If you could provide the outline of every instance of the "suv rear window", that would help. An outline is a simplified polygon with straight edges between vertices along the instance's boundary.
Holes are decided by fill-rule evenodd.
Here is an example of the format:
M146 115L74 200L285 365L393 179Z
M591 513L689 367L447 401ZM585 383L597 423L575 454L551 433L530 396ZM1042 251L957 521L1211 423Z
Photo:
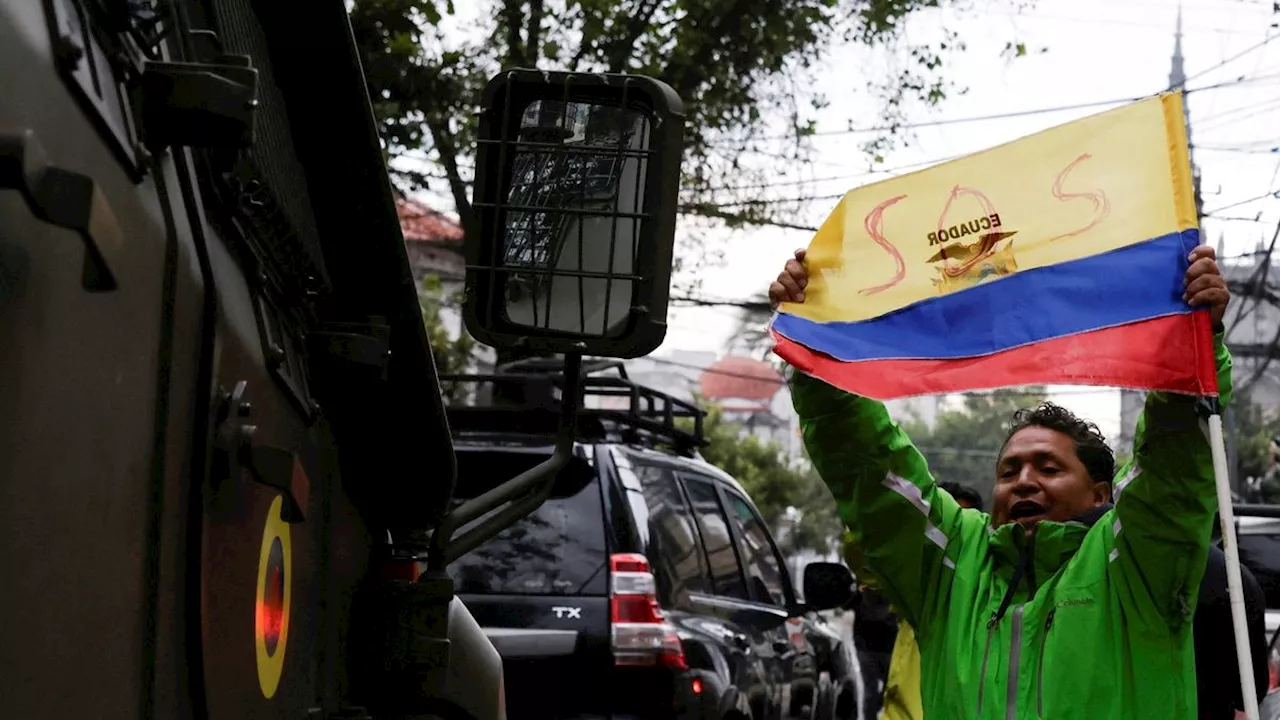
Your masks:
M549 499L539 509L448 566L458 594L599 595L607 594L607 554L600 487L594 468L582 457L574 457L558 476ZM537 465L550 455L541 452L488 450L471 451L460 448L457 454L458 476L455 504L475 497Z

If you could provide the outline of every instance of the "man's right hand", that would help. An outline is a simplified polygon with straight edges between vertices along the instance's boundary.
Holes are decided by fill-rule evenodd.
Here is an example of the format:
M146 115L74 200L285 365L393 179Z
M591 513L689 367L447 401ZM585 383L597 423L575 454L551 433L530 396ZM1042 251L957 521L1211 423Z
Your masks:
M794 252L794 258L787 261L784 268L775 281L771 283L768 294L771 306L775 311L782 302L804 303L805 298L804 291L808 283L809 275L804 263L806 253L806 249L799 249Z

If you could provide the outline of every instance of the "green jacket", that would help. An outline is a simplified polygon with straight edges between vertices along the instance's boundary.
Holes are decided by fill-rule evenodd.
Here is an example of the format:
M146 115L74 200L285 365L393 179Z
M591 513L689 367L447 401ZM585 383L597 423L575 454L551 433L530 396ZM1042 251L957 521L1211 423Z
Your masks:
M791 388L809 455L836 498L839 511L889 599L915 629L921 653L921 690L926 717L938 719L999 718L1194 719L1197 702L1191 624L1217 504L1207 430L1190 398L1151 392L1135 432L1135 458L1116 475L1117 503L1077 522L1041 522L1032 533L1013 523L991 529L987 513L960 508L948 494L937 489L923 457L891 419L882 403L848 394L797 372ZM1218 336L1215 343L1222 403L1229 401L1231 359Z

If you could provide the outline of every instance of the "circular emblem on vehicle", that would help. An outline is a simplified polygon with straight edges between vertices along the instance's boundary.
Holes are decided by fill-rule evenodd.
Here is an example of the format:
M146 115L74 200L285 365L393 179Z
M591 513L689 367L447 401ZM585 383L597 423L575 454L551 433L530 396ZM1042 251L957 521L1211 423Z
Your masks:
M276 693L282 673L287 647L290 616L291 556L290 527L282 518L283 498L277 497L269 508L264 529L258 571L254 623L257 671L261 691L268 700Z

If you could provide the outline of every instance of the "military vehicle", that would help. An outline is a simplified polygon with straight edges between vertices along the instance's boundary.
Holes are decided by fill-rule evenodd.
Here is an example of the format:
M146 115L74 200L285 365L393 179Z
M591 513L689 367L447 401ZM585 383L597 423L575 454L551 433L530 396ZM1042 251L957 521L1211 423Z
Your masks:
M0 563L0 715L9 718L265 718L325 720L417 716L487 720L504 717L500 658L453 592L444 567L533 509L544 499L563 454L471 501L453 503L454 453L374 118L342 0L9 0L0 4ZM500 348L560 354L572 379L585 353L627 358L657 346L665 326L682 124L680 101L662 84L636 77L513 71L496 75L484 100L474 196L482 231L469 239L467 323L478 338ZM558 402L571 429L578 395L569 381Z

